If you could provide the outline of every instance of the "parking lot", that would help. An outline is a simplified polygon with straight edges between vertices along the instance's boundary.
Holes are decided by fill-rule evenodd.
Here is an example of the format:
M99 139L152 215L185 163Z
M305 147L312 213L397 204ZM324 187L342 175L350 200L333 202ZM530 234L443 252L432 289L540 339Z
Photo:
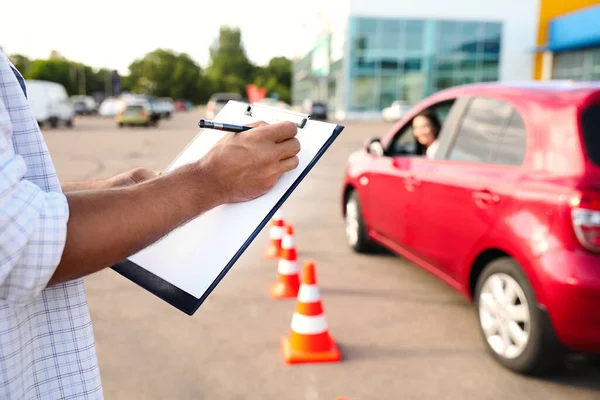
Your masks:
M342 351L343 362L335 364L288 366L283 363L279 339L288 333L296 302L270 300L267 290L276 277L277 262L263 259L262 252L269 238L266 231L255 241L209 298L192 317L188 317L109 269L85 279L96 338L106 399L279 399L333 400L337 396L357 399L600 399L600 369L585 362L575 362L565 367L562 377L546 380L524 378L503 370L485 353L471 304L445 284L428 273L394 255L359 256L351 252L346 245L340 207L340 187L347 155L367 138L384 134L391 125L377 122L348 122L342 135L282 208L283 217L294 225L300 262L308 258L316 260L317 276L331 333ZM118 128L113 120L96 117L78 117L73 128L46 129L44 133L61 180L79 180L103 178L140 166L158 170L164 168L195 135L201 109L179 114L150 128Z

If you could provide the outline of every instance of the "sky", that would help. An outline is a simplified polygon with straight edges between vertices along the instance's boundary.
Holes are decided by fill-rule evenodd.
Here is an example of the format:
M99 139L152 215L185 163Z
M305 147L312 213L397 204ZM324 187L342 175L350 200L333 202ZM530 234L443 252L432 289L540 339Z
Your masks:
M0 46L6 54L20 53L31 58L47 58L52 50L56 50L68 59L84 63L96 68L104 67L116 69L122 74L128 74L128 66L132 61L157 48L167 48L177 52L185 52L201 65L206 66L209 59L209 47L217 37L221 25L239 26L246 51L251 61L259 65L264 65L273 57L279 56L294 57L312 41L310 34L315 32L314 22L319 8L326 2L329 7L339 0L304 0L297 4L283 0L254 0L250 1L232 0L208 1L178 0L145 1L133 0L102 0L98 2L66 0L2 0L2 22L0 26Z

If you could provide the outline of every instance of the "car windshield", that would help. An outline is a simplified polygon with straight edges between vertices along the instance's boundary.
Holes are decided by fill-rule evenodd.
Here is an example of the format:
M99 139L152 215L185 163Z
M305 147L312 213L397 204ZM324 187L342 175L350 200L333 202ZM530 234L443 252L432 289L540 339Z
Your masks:
M127 106L126 111L131 112L138 112L143 110L143 106L139 105L129 105L131 106Z
M233 100L239 100L239 98L233 97L225 97L227 98L222 97L221 98L217 98L216 101L217 104L226 104L228 101Z
M589 107L583 112L582 119L582 127L583 139L588 156L595 165L600 166L600 102Z

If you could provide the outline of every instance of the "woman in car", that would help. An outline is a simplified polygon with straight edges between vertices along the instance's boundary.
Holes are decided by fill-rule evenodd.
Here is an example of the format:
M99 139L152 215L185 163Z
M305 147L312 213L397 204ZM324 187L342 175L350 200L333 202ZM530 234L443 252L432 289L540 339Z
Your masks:
M441 124L438 118L434 112L430 110L424 110L413 118L412 124L413 134L417 140L418 143L417 148L417 155L424 155L428 158L434 158L435 154L439 145L438 136L441 130Z

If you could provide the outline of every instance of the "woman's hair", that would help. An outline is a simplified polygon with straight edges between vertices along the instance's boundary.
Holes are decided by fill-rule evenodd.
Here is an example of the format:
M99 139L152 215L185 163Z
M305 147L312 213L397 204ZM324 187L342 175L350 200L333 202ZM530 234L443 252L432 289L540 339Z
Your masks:
M435 112L430 109L425 109L413 117L413 119L420 116L427 118L432 126L435 139L437 139L440 133L441 129L441 123ZM416 155L425 155L427 148L423 145L418 142L415 137L416 145Z
M423 117L427 118L431 124L434 130L434 134L437 140L437 138L441 130L441 123L439 119L435 113L430 109L426 109L417 114L413 119L420 116Z

